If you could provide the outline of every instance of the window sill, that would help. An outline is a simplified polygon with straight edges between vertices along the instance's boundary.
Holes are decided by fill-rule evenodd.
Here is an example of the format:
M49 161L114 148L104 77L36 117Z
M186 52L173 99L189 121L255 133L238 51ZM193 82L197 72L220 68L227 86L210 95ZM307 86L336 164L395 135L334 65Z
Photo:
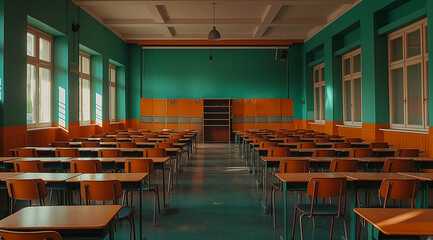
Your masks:
M353 128L361 129L362 127L362 125L335 125L338 127Z
M31 128L27 128L27 131L34 131L45 130L56 129L60 129L60 127L35 127Z
M117 125L124 124L122 122L110 122L110 125Z
M81 124L80 123L80 127L93 126L99 126L97 124L85 123Z
M409 133L418 134L424 134L428 135L429 133L429 131L428 130L412 129L379 129L380 131L391 132Z
M323 122L308 122L308 124L313 125L325 125L325 123Z

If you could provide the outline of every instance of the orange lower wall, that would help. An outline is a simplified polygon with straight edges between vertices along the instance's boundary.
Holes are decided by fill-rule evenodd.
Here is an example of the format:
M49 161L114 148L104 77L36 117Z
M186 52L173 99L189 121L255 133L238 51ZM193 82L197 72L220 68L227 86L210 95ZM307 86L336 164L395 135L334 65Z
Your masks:
M362 136L362 127L358 128L348 127L338 127L338 135L346 137L358 137Z
M407 133L399 132L384 131L383 133L384 137L384 141L387 142L393 146L391 147L398 148L417 148L424 152L425 153L421 153L421 156L431 156L432 150L431 152L429 142L430 134Z

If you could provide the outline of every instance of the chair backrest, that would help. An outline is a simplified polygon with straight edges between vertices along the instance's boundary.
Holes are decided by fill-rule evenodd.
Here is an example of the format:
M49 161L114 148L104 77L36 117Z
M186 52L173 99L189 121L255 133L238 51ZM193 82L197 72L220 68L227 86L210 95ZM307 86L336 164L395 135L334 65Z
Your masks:
M116 145L117 148L135 148L137 147L135 142L117 142Z
M15 156L18 157L36 157L38 156L37 152L35 148L20 148L15 150Z
M309 172L310 168L310 163L308 159L304 159L306 160L284 160L280 161L279 171L282 173L298 173Z
M325 143L330 142L330 139L326 137L327 138L315 138L314 141L316 143Z
M351 148L351 143L345 142L335 142L332 144L332 148Z
M88 141L88 138L86 137L76 137L78 138L73 138L69 140L72 142L81 142Z
M284 143L295 143L300 142L300 138L298 137L286 137L288 138L284 138Z
M153 163L152 159L126 159L125 164L125 172L130 173L148 173L150 174L154 172L154 161Z
M414 160L412 159L396 159L388 158L390 159L386 159L383 166L383 172L410 172L414 171Z
M387 148L389 147L388 143L384 142L372 142L369 144L369 148Z
M118 141L129 141L129 137L130 138L129 134L124 134L120 135L116 135L115 140Z
M87 142L82 142L81 145L81 147L85 148L88 147L86 148L95 147L100 147L100 143L98 142L91 142L85 141Z
M173 143L156 143L155 146L155 148L173 148Z
M92 138L103 138L108 134L105 133L103 134L96 134L89 136Z
M157 134L151 134L147 135L147 138L157 138L160 136Z
M316 143L312 142L299 142L297 146L298 149L307 148L314 148L316 147Z
M42 161L38 160L15 160L14 162L14 166L15 172L25 172L30 173L45 172L45 170Z
M71 173L102 173L102 165L100 160L72 160L70 164L70 167Z
M178 134L174 135L170 135L170 137L168 138L173 139L181 139L182 137L182 135Z
M121 157L122 155L122 153L120 149L99 149L98 152L98 157Z
M148 149L144 149L143 152L143 157L167 157L167 153L165 149L165 148L153 148Z
M116 142L116 139L114 138L100 138L100 142Z
M314 206L316 197L328 198L337 197L339 198L338 205L338 211L337 216L340 216L342 209L345 205L345 197L347 189L347 180L345 177L327 178L316 178L312 177L309 181L307 189L307 194L311 197L312 201L311 207L310 216L314 215Z
M395 152L394 156L397 157L419 157L419 149L397 149Z
M28 239L35 240L62 240L62 239L61 235L57 232L53 231L47 231L27 232L22 232L14 231L0 230L0 239L3 240L30 240Z
M345 142L350 142L348 143L357 142L362 142L362 139L360 138L345 138Z
M334 149L315 149L313 152L312 158L313 157L335 157L336 154Z
M179 143L179 139L165 139L164 138L163 143Z
M278 147L278 143L276 142L260 142L259 147L264 148L274 147Z
M148 142L148 138L146 137L142 137L144 138L133 138L132 141L136 143L139 142Z
M51 142L51 147L70 147L70 143L65 141L53 141L55 142Z
M349 157L369 157L373 156L373 154L372 149L368 148L353 148L350 150Z
M358 169L358 161L353 159L333 159L331 162L329 171L332 172L356 172Z
M419 179L384 179L380 187L379 192L380 197L384 198L384 202L383 207L386 208L388 199L409 199L411 203L411 208L413 208L415 204L415 199L418 194L419 188Z
M45 182L40 179L7 179L6 182L8 193L11 199L24 200L40 200L40 205L44 205L43 199L48 196L48 192L46 187Z
M81 196L85 201L88 206L91 201L113 201L113 204L117 204L118 200L123 197L123 190L120 181L116 180L109 180L105 181L83 181L80 183L81 189Z
M76 148L61 148L59 149L55 149L55 156L58 157L79 157L80 155L80 153L78 149Z
M289 157L290 155L290 150L289 148L279 147L274 147L268 150L268 156L271 157Z
M330 138L335 139L339 139L342 137L338 135L328 135L328 138L332 139Z
M284 138L288 136L288 134L278 133L279 134L275 134L275 138Z
M254 138L253 140L253 144L254 143L269 142L270 140L267 138Z
M139 129L139 132L142 133L149 133L152 131L148 129Z

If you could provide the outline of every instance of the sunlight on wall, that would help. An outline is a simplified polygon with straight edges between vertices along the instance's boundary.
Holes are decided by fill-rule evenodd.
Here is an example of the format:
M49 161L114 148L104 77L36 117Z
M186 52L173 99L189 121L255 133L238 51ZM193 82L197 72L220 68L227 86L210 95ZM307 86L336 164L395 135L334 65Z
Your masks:
M60 127L65 128L66 126L66 93L64 88L60 87L59 88L59 107L58 122Z
M100 94L96 93L96 124L100 126L102 126L102 96Z

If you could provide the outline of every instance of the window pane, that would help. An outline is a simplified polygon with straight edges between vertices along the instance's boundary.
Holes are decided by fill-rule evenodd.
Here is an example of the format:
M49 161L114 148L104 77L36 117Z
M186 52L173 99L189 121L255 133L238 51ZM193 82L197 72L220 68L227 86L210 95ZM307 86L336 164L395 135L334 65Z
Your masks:
M90 62L88 58L84 57L82 59L82 73L86 74L90 74Z
M35 36L33 34L29 33L27 33L27 55L32 56L34 57L35 55Z
M352 103L351 96L351 82L349 81L344 81L344 91L345 97L344 101L345 105L345 121L352 121L352 116L351 107Z
M51 72L49 69L43 68L39 68L39 121L40 123L47 122L51 122Z
M403 87L404 89L403 82L403 70L404 69L400 68L398 69L392 70L392 90L393 98L392 96L393 116L393 123L402 124L404 124L404 96Z
M51 42L45 39L41 38L40 39L39 45L40 43L39 50L40 50L39 54L39 58L42 60L49 62L51 62Z
M326 95L325 91L325 87L323 85L321 88L321 95L322 99L321 110L322 115L321 120L325 120L325 105L326 107L325 100L325 95Z
M411 57L416 56L421 54L421 40L420 31L419 29L415 31L408 34L407 35L407 57Z
M35 123L36 121L35 117L36 97L36 67L33 65L27 64L27 124Z
M80 107L79 112L79 121L83 121L82 118L83 103L82 102L82 78L79 78L79 109ZM81 60L81 57L80 58Z
M425 28L424 26L425 32L423 33L425 33L424 37L425 47L425 53L428 53L428 36L427 38L428 34L428 30L427 25Z
M350 63L351 61L350 60L352 59L348 58L346 59L344 59L344 69L343 73L344 75L348 75L351 74L351 70L350 67L351 69Z
M325 80L325 76L324 67L323 67L320 69L321 75L320 81L324 81Z
M403 41L402 36L391 41L391 54L392 52L391 60L392 62L397 61L403 59Z
M110 82L116 82L116 70L114 69L110 69Z
M84 79L82 83L83 90L82 93L82 100L83 116L82 120L85 121L90 121L90 81L85 79Z
M314 71L314 80L315 82L319 82L320 77L319 74L319 70L318 69Z
M423 104L422 93L422 83L421 78L422 74L421 67L421 63L413 65L407 67L407 78L408 84L407 82L408 92L408 124L422 125L422 108Z
M356 73L361 71L361 55L359 54L353 57L353 73Z
M116 88L114 87L110 87L110 120L115 120L116 118L116 111L115 113L116 107Z
M354 122L361 122L362 120L362 96L362 83L361 78L358 78L353 80L354 82L354 97L353 110L355 115L354 118Z
M316 120L320 120L320 88L318 87L316 88L315 89L315 118Z

